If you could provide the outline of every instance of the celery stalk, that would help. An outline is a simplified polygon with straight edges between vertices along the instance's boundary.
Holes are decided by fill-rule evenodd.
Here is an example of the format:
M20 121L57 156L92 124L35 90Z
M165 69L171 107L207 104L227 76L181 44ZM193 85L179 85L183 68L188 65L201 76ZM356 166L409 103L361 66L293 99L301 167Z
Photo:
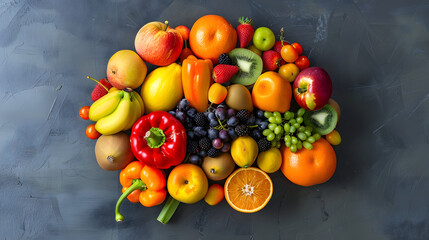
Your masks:
M167 224L173 215L177 208L180 202L172 197L170 195L169 198L165 204L159 215L157 219L158 221L164 224Z

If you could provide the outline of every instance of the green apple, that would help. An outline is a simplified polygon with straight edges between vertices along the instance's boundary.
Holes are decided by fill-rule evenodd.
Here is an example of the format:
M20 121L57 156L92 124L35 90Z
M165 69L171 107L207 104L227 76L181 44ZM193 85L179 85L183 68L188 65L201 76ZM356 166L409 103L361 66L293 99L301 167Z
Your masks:
M256 29L253 36L253 43L259 50L264 51L270 50L274 45L275 43L275 36L274 34L269 28L265 27L260 27Z

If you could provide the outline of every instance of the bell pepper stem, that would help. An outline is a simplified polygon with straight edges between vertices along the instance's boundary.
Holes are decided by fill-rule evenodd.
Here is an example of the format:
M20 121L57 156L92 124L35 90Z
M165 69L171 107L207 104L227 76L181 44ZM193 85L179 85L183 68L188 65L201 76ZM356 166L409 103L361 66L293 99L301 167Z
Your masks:
M166 137L164 133L161 129L153 127L148 131L147 131L144 138L146 139L147 143L150 148L157 148L161 147L164 143L166 139Z
M180 202L172 197L170 195L169 197L163 208L160 213L157 219L160 222L164 224L167 224L175 212Z
M124 199L131 193L135 190L142 190L142 191L146 190L146 184L140 179L135 179L134 181L133 179L133 184L120 196L116 204L115 211L115 218L117 222L120 222L124 220L124 218L122 214L120 212L120 207Z

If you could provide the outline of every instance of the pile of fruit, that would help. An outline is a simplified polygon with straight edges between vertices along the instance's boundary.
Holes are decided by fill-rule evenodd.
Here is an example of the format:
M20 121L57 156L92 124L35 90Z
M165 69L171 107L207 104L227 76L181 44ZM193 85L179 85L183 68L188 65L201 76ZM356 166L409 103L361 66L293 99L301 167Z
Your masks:
M175 28L168 27L168 22L149 22L140 29L135 39L135 50L120 50L111 57L107 65L107 79L95 80L97 84L91 95L92 105L80 108L80 117L96 122L88 126L86 133L89 138L96 139L95 150L96 159L101 168L111 171L120 170L120 181L123 193L116 204L115 217L118 222L124 219L119 210L124 199L150 207L166 202L157 220L167 223L180 203L193 204L203 199L210 205L215 205L225 199L232 208L240 212L251 213L261 210L269 201L273 193L273 185L269 175L280 169L291 182L303 186L310 186L323 183L331 178L336 168L336 156L332 145L337 145L342 141L339 133L335 129L341 112L337 103L331 99L332 83L328 73L322 68L312 67L300 44L286 42L282 28L277 42L274 32L265 26L253 30L252 19L241 17L236 29L223 17L215 15L206 15L197 20L191 29L183 25ZM148 74L146 63L159 66Z

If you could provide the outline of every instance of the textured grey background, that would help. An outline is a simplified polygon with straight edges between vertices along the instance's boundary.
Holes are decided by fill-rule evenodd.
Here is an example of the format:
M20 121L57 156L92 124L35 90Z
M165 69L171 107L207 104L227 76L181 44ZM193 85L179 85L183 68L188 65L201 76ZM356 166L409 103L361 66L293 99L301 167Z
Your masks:
M427 1L316 1L168 1L115 1L1 0L0 8L0 239L279 239L379 239L429 239L429 78L429 5ZM117 172L107 172L100 169L95 160L93 150L95 141L87 139L84 132L88 122L78 118L79 107L92 103L89 96L95 84L84 77L89 74L97 78L104 78L107 59L119 49L134 49L134 36L140 27L150 21L168 19L173 26L186 25L190 27L200 16L211 13L222 15L236 26L238 16L252 16L256 27L266 26L275 30L285 26L288 40L301 42L313 65L324 67L332 76L334 87L333 97L342 106L342 116L339 128L344 142L337 147L338 167L334 176L327 184L306 188L293 185L280 173L272 174L275 190L271 201L261 212L250 215L235 212L225 201L211 208L203 202L192 205L181 204L170 225L162 225L155 220L162 207L147 208L126 202L121 209L127 221L118 224L114 220L114 204L120 193Z

